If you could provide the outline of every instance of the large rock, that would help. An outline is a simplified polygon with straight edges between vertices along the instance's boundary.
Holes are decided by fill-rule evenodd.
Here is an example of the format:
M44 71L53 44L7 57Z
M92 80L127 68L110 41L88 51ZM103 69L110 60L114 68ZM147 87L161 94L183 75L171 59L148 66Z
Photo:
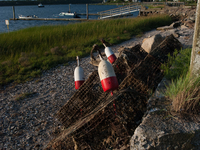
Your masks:
M164 110L161 110L157 109L157 110L153 112L148 114L143 121L135 131L133 136L130 141L131 145L130 149L133 150L149 150L153 149L160 150L171 150L176 149L181 150L196 150L200 149L200 124L192 121L187 121L176 116L170 116L165 112L166 113L161 112Z
M165 39L159 34L158 34L156 35L155 35L149 38L145 38L143 41L142 45L140 46L148 53L149 53L157 46Z
M162 89L164 88L167 83L162 81L159 85L155 93L155 96L149 99L148 104L148 110L147 114L143 119L142 123L137 127L130 141L130 150L150 150L154 149L159 150L200 150L200 117L196 116L182 117L178 114L170 112L167 108L169 108L170 104L161 93Z
M158 27L157 30L166 31L167 30L174 29L174 27L172 26L165 26L161 27Z

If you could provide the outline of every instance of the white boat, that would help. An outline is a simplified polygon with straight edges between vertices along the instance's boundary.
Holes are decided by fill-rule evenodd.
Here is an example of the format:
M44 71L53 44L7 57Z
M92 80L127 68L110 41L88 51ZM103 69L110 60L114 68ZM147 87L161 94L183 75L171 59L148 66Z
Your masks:
M25 19L38 18L36 15L28 15L30 16L19 15L19 19Z
M81 18L75 13L77 12L72 13L68 12L63 12L59 13L59 16L67 16L75 18Z
M38 3L38 7L44 7L44 5L40 3L39 5Z
M63 12L59 13L59 16L75 16L75 13L66 12Z

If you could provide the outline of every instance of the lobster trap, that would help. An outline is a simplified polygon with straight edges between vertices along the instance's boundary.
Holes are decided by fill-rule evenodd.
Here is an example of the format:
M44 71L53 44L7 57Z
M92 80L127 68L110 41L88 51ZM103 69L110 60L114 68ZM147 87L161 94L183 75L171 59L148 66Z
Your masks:
M57 114L56 114L59 120L66 128L73 124L76 120L84 116L93 110L100 103L101 99L101 97L105 98L110 93L105 93L102 88L98 73L97 71L94 71L77 91L68 101L58 112ZM137 45L137 46L133 48L128 51L128 50L121 52L120 56L116 61L113 66L120 86L120 84L129 73L131 69L141 62L144 57L138 57L136 60L138 61L130 61L135 57L136 59L137 53L140 54L139 51L145 52L143 51L140 45Z
M55 149L62 150L60 149L74 150L78 149L82 150L93 149L97 150L114 149L128 149L130 137L132 136L136 128L140 123L143 116L147 109L146 105L149 98L163 77L163 72L160 68L161 64L160 58L166 58L168 49L168 44L165 42L169 42L168 38L175 38L169 35L162 43L166 46L159 46L163 48L155 51L160 57L155 57L150 54L148 54L142 49L140 45L136 45L135 47L121 51L119 56L113 65L119 84L119 88L113 92L113 96L109 93L103 92L97 71L94 71L84 83L61 109L56 114L58 119L66 128L59 136L51 141L46 148L46 150ZM173 47L178 47L179 42ZM162 59L163 63L168 59ZM170 52L173 51L170 47Z

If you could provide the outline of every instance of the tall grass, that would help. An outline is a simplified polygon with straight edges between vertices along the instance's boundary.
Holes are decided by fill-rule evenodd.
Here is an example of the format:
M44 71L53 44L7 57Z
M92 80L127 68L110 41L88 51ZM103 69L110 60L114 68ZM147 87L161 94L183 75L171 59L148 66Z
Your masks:
M191 49L183 49L185 50L181 50L179 53L175 50L174 54L172 56L168 55L168 62L160 67L164 70L165 76L166 78L171 80L175 80L179 78L181 77L179 76L184 76L184 77L186 76L189 69L190 63L191 53Z
M167 88L165 95L169 97L172 101L172 110L180 113L183 114L189 113L190 114L198 114L200 111L200 77L191 77L190 73L189 72L186 76L182 76L174 82L171 83Z
M116 44L129 39L135 35L141 34L146 31L153 29L159 26L166 25L170 24L172 22L169 16L163 15L161 16L143 17L106 20L100 20L73 24L52 26L47 26L33 27L20 30L8 33L4 33L0 34L0 85L6 84L13 81L18 82L25 81L32 78L32 77L39 76L43 70L46 70L59 64L68 62L70 60L75 60L77 54L81 57L88 55L94 43L103 47L99 39L103 38L107 41L112 44Z
M192 114L196 114L200 112L200 77L195 77L190 74L189 70L191 54L191 49L186 49L181 51L179 55L175 58L176 53L178 52L175 52L174 56L169 57L169 61L168 64L163 67L164 70L166 74L166 77L171 80L171 84L166 88L165 95L166 96L172 101L172 110L178 112L182 114ZM170 69L169 67L172 63L172 67Z

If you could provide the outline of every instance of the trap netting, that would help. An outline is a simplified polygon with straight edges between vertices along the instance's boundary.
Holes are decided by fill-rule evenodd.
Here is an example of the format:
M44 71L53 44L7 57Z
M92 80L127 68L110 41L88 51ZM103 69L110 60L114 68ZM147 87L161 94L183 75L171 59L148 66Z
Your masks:
M94 71L78 90L75 93L62 108L58 111L57 116L59 120L66 128L73 124L76 120L84 116L92 111L101 101L101 97L105 98L108 94L103 91L99 77L98 72ZM140 45L138 45L129 50L127 50L121 53L119 58L118 58L113 66L119 83L119 85L128 74L130 69L132 68L138 64L145 56L141 57L137 57L137 54L141 54L139 53L141 50L144 56L145 54Z
M129 145L130 136L134 133L136 127L140 124L142 117L146 111L146 104L148 99L154 91L158 84L163 79L163 71L160 69L161 63L158 59L150 55L145 54L145 58L141 57L137 57L137 60L132 60L132 58L136 58L136 53L140 54L144 52L139 45L138 45L133 48L128 50L127 49L122 53L113 66L114 66L118 80L120 79L118 90L115 90L113 96L109 93L104 93L101 86L97 71L93 72L85 83L81 87L62 108L57 114L58 118L66 128L60 135L49 143L46 149L68 149L66 150L75 149L85 150L88 149L95 149L99 150L103 149L118 149L122 148L127 149ZM166 57L165 53L167 54L168 47L166 43L158 52L159 56ZM170 36L169 38L174 38Z

